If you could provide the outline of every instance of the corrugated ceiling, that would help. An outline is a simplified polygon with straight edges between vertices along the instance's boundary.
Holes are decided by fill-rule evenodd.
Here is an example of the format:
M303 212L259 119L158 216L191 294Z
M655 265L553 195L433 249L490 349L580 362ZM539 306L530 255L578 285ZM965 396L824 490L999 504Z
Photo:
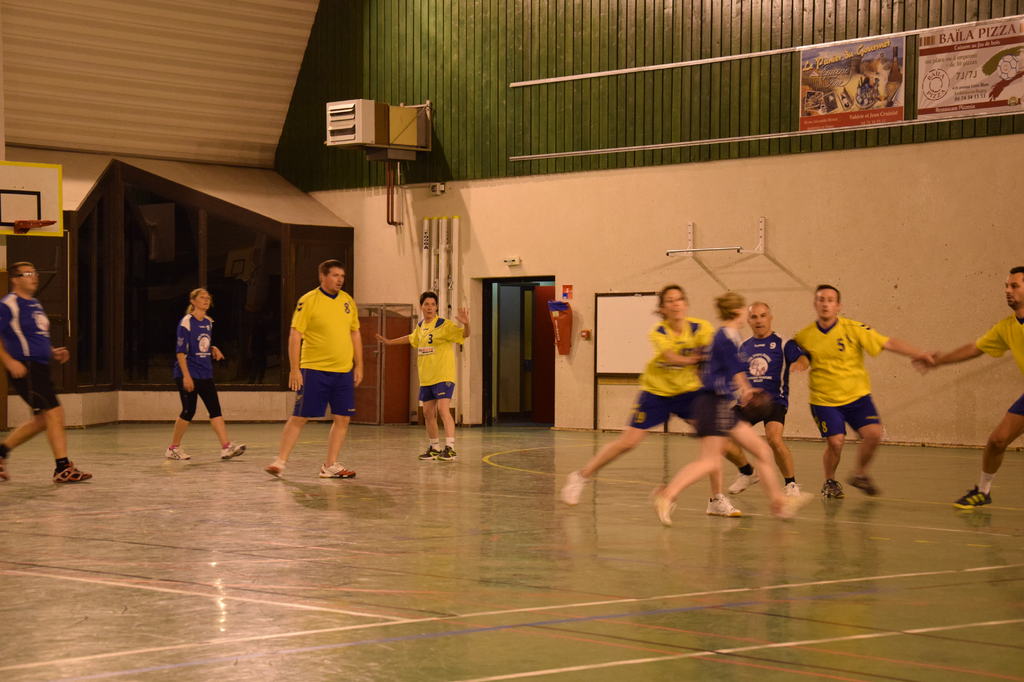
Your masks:
M319 0L2 0L2 31L7 144L264 167L272 167L274 154Z

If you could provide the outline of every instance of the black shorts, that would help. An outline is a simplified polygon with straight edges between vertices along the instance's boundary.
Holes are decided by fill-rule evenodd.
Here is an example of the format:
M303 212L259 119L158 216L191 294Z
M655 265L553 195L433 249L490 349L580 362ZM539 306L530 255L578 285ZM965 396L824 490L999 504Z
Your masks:
M25 376L18 378L11 377L11 382L17 393L28 405L32 410L34 415L60 406L50 375L50 367L48 363L31 361L27 363L28 372Z
M777 402L772 402L768 415L764 417L753 417L747 414L745 408L739 408L740 417L752 425L755 425L762 421L766 423L769 422L777 422L784 425L786 417L788 411L788 407Z
M739 419L735 401L732 397L719 396L712 391L702 391L694 402L694 412L696 424L697 435L701 437L714 436L728 436L730 431L735 427Z

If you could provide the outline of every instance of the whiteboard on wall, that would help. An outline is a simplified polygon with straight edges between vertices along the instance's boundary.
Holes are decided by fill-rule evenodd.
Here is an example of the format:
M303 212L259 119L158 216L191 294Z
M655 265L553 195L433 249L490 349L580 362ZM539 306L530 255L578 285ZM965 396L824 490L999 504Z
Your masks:
M596 374L641 374L653 353L647 334L661 318L657 312L658 296L653 292L620 294L596 294L596 312L595 335L596 348L595 369Z

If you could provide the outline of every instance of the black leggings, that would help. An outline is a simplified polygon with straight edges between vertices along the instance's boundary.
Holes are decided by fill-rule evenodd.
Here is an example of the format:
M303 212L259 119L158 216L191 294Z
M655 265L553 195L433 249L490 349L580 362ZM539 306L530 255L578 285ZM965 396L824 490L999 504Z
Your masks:
M179 377L175 379L182 405L182 410L179 416L184 421L191 422L195 414L197 405L197 399L201 397L211 420L222 416L218 395L213 379L199 379L193 378L194 392L187 392L184 388L183 378Z

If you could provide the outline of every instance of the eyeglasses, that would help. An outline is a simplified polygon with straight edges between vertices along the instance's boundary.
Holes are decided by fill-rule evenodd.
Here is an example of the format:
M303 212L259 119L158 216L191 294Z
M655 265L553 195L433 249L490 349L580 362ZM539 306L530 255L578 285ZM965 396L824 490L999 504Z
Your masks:
M11 275L12 278L25 277L37 277L39 272L33 271L24 271L17 274Z

